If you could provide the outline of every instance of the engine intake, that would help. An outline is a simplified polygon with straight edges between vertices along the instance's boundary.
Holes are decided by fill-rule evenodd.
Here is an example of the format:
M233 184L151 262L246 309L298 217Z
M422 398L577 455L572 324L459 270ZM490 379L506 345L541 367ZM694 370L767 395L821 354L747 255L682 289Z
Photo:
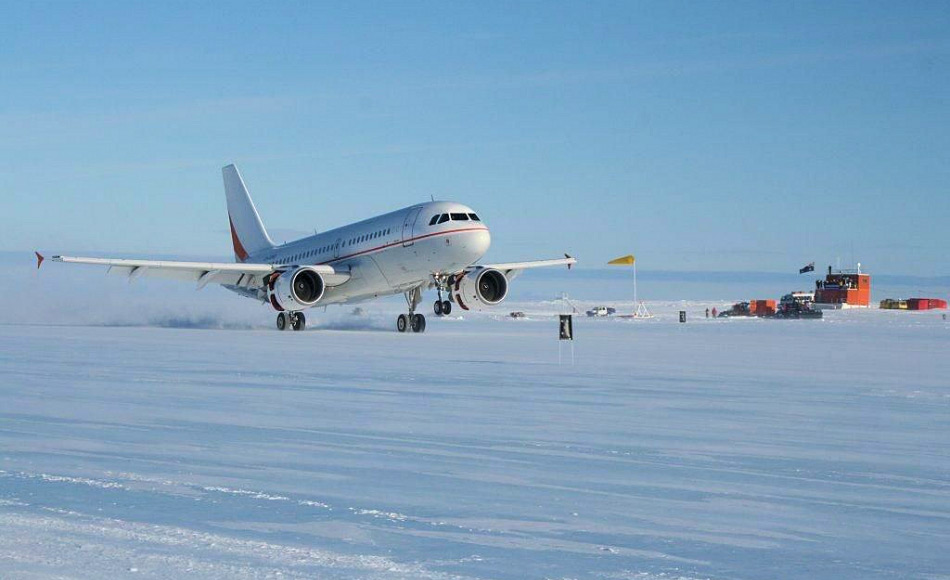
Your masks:
M278 311L287 310L296 311L311 307L321 300L325 292L325 284L321 275L313 269L308 267L300 267L291 270L285 271L269 284L269 300L272 306Z
M508 281L506 277L501 271L494 269L479 269L457 278L452 290L452 296L455 302L464 310L472 310L476 311L499 304L504 300L508 292Z

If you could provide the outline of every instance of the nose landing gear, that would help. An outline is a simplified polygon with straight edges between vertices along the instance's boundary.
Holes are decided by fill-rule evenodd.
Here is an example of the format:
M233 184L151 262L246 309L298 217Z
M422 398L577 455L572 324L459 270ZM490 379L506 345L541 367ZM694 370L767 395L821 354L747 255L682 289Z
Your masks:
M276 324L278 330L283 331L291 328L295 331L301 331L305 329L306 325L306 320L305 315L301 312L280 312L277 317Z

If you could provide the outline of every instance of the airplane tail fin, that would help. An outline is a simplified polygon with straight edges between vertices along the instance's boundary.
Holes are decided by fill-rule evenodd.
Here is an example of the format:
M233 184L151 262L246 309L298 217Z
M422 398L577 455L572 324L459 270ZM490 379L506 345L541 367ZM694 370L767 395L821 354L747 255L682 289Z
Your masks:
M236 261L243 262L247 260L249 255L275 246L266 231L242 178L236 167L232 164L227 166L222 169L232 240Z

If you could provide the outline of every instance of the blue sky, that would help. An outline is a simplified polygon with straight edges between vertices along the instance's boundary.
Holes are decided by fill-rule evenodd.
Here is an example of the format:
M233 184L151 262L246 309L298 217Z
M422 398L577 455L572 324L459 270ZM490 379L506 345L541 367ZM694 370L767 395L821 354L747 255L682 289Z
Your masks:
M635 3L299 3L8 3L0 27L0 250L227 255L230 251L219 167L237 162L275 239L321 230L430 198L459 200L475 207L493 230L492 260L543 258L571 252L590 268L632 250L644 269L790 271L814 259L819 266L854 257L875 273L950 274L946 251L950 237L950 7L944 2Z

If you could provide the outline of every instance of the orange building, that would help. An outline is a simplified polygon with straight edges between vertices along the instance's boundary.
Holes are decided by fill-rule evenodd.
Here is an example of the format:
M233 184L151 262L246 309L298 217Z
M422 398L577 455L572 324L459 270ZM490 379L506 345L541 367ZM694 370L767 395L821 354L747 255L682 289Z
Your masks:
M869 274L862 273L858 270L854 271L840 271L833 274L829 266L829 271L824 281L818 283L815 293L814 301L817 308L828 309L835 309L870 306L871 278Z

